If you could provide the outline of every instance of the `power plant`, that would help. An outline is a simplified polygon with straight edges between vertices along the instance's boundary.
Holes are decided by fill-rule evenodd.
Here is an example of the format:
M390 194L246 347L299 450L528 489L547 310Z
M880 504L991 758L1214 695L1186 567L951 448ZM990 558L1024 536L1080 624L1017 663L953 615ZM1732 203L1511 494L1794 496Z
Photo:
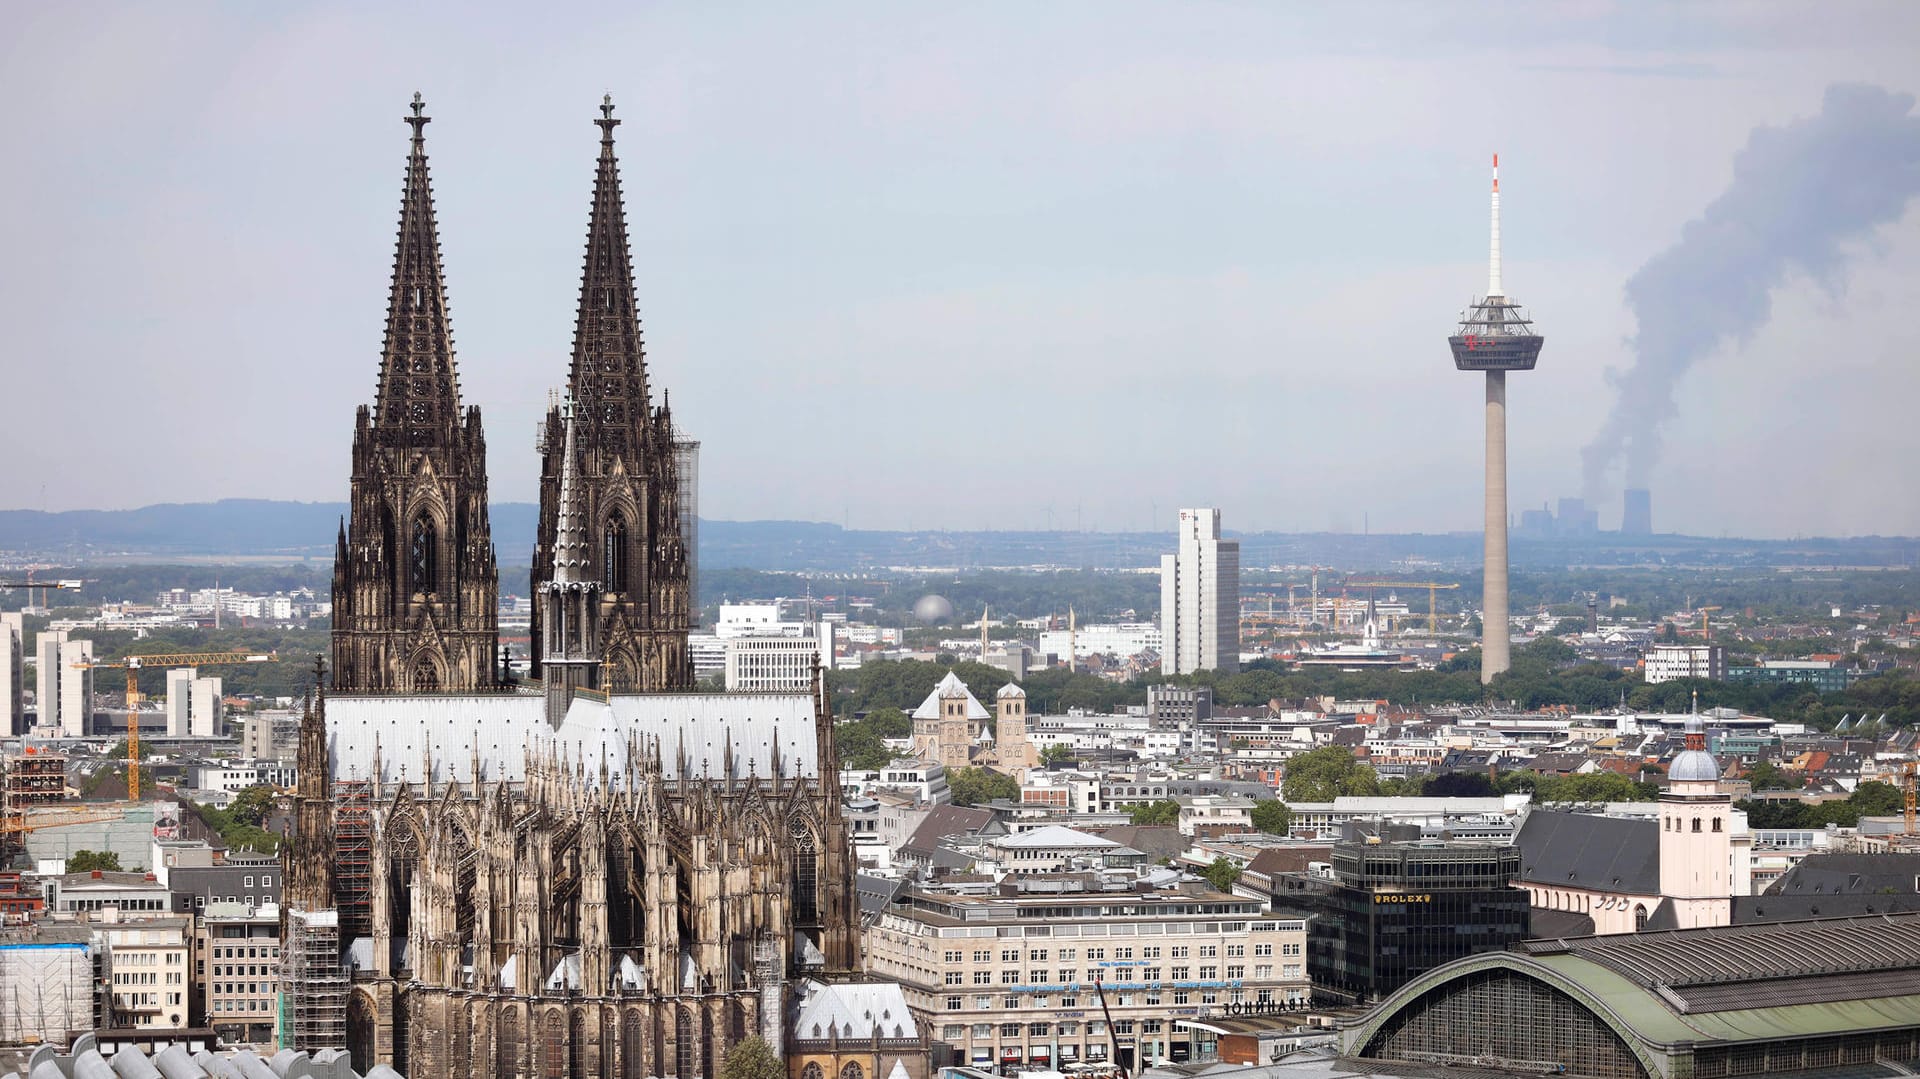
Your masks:
M1622 535L1651 535L1653 531L1650 490L1643 488L1627 488L1624 493L1624 501L1621 531Z
M1486 296L1461 315L1459 331L1448 340L1458 370L1484 372L1486 448L1482 665L1481 678L1483 684L1511 666L1508 614L1508 525L1506 423L1506 372L1533 370L1543 342L1518 304L1505 295L1501 277L1500 199L1497 153L1493 159L1489 282Z

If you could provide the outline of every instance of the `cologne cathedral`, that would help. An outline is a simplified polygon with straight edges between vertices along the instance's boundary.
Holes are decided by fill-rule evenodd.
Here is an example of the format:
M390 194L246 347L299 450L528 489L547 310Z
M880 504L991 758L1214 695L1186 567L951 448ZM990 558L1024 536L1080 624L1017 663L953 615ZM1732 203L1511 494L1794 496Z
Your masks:
M294 836L284 848L283 972L289 1044L298 1049L346 1048L357 1072L384 1064L410 1078L718 1076L729 1047L753 1033L783 1051L785 1024L800 988L852 977L859 965L853 876L825 683L806 693L690 693L688 568L667 410L650 402L614 148L612 104L604 105L567 400L544 424L533 644L539 678L516 684L498 661L497 570L488 524L485 455L479 409L461 405L424 144L425 115L416 95L378 393L356 419L350 509L337 545L331 688L313 699L302 722Z

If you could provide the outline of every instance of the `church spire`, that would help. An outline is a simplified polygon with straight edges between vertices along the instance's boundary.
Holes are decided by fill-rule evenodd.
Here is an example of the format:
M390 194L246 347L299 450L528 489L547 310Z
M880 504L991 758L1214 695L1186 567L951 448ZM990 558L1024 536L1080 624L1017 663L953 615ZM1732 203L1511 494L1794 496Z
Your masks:
M424 148L424 126L432 119L424 114L422 96L416 92L406 122L412 130L404 187L375 415L376 425L388 429L437 429L460 421L458 384L429 173Z
M641 334L613 133L620 121L613 116L614 107L608 94L600 108L601 136L568 387L587 442L598 448L636 452L651 411Z

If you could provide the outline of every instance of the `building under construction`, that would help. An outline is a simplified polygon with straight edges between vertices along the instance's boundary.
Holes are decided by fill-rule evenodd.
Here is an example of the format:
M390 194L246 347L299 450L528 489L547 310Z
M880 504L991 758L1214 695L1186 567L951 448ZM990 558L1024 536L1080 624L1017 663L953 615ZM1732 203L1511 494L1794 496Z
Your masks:
M283 944L283 1016L281 1026L282 1043L311 1051L328 1048L345 1049L348 977L342 963L338 914L333 911L287 910Z

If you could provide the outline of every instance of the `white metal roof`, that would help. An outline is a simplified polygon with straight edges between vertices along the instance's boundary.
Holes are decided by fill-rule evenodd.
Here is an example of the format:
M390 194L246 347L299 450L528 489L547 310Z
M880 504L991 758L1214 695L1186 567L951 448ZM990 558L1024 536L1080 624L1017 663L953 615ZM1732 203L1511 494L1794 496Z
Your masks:
M482 782L525 780L528 749L556 749L596 773L603 756L612 776L625 770L629 743L643 749L657 740L664 776L677 779L679 752L684 747L692 776L719 776L730 739L736 776L772 776L773 746L778 743L786 776L819 776L813 700L809 694L623 694L607 702L577 697L558 732L546 724L544 698L534 695L339 697L326 702L334 779L363 781L374 777L376 754L382 782L420 781L472 783L476 752Z

